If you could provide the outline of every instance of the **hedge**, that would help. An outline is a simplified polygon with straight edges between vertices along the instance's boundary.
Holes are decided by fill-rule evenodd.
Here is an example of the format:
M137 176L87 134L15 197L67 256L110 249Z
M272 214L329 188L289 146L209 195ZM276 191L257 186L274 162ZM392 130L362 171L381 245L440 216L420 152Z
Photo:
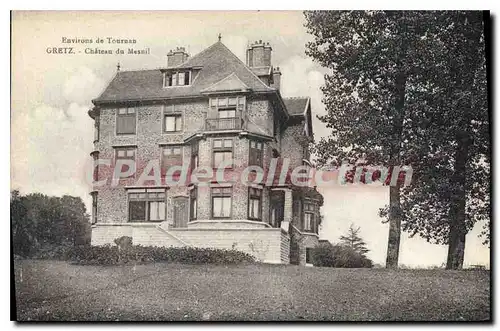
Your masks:
M128 245L124 247L118 246L105 245L103 246L79 246L72 249L68 254L67 259L77 264L92 265L113 265L133 263L164 262L169 262L193 264L228 264L251 263L255 262L254 256L240 251L208 248L182 247L156 247L136 245Z

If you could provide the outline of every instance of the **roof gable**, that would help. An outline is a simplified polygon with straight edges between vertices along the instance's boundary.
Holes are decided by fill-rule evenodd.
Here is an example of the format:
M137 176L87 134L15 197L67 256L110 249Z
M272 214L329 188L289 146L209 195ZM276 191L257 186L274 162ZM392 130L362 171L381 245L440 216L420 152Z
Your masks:
M178 67L203 67L199 74L200 75L198 84L203 84L205 88L214 83L219 81L233 73L249 88L255 90L272 90L261 80L235 55L221 42L219 41L189 59Z
M206 88L200 91L203 93L217 92L238 91L245 91L250 88L233 72L228 76Z

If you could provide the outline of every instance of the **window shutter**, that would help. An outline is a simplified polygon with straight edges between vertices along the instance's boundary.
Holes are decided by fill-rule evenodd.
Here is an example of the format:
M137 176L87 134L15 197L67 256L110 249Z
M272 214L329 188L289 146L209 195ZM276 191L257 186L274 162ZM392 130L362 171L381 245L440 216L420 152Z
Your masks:
M136 124L136 115L120 116L120 114L117 118L117 133L126 134L135 134Z
M126 117L125 126L125 131L128 133L135 133L136 125L136 116L128 116Z
M167 115L166 117L165 115L165 131L170 132L176 131L175 130L175 117Z
M117 133L126 133L125 128L125 117L121 116L118 116L117 119Z

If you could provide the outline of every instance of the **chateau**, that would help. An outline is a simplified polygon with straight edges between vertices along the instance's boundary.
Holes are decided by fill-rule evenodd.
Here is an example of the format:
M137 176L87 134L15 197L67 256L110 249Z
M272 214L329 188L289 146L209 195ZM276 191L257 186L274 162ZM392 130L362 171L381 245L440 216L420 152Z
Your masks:
M281 71L272 65L272 49L269 43L257 41L247 47L245 63L232 53L220 40L192 57L181 46L167 54L167 66L162 69L130 71L118 71L102 94L93 100L93 108L88 112L95 124L94 150L91 154L95 162L92 213L92 245L112 244L120 236L131 236L134 244L165 246L189 246L234 249L250 253L262 262L305 264L309 258L309 250L318 243L318 231L321 220L319 209L324 200L314 187L294 184L293 173L306 174L311 166L308 146L313 138L310 98L282 98L280 91ZM155 180L154 175L140 182L151 171L159 170L162 181ZM174 183L164 179L170 176ZM190 176L182 175L185 169Z

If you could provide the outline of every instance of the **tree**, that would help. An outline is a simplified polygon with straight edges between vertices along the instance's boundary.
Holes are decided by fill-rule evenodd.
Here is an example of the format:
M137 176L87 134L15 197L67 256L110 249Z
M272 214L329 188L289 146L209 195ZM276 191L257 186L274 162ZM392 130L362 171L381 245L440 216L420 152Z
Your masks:
M409 163L414 156L407 143L412 139L409 128L417 124L408 120L407 103L408 87L413 85L424 76L432 73L428 51L433 49L433 38L424 38L435 22L435 17L429 12L353 11L315 11L305 13L307 30L315 39L306 45L306 53L325 67L331 70L330 74L325 75L325 84L322 88L327 115L318 117L333 131L330 136L319 141L315 147L319 165L340 165L346 161L353 165L362 155L370 165L383 165L391 168ZM389 234L386 267L397 267L399 254L401 223L401 189L399 181L395 186L390 187L390 199L387 214L389 225Z
M65 196L61 197L52 197L38 193L34 193L23 196L15 190L11 192L11 211L12 237L14 249L14 253L25 256L31 256L42 248L47 248L59 246L75 246L89 243L90 239L90 229L89 216L86 212L85 205L80 197Z
M61 226L62 241L67 245L77 246L90 243L90 237L91 229L89 219L89 215L87 214L85 205L80 197L76 197L65 195L60 198L61 208L61 218L64 220Z
M332 129L332 135L316 144L320 164L337 163L347 160L352 164L364 154L369 165L413 165L413 185L403 188L398 185L390 188L390 205L381 211L381 215L388 218L390 225L388 245L387 267L397 266L400 226L412 236L418 234L430 241L449 245L447 268L456 269L462 266L466 234L476 222L489 219L489 184L490 144L483 23L481 12L320 12L306 13L306 26L316 39L308 45L307 53L332 71L332 75L326 75L323 89L327 115L320 118ZM488 242L487 227L484 232Z
M363 239L359 236L360 228L361 227L356 227L352 223L349 228L348 233L345 235L340 236L340 243L351 248L355 251L359 253L363 256L366 256L366 253L370 252L368 248L367 250L366 244Z
M483 14L479 12L454 12L438 12L438 23L435 27L436 34L435 63L436 76L432 77L426 82L428 90L434 92L425 94L426 108L421 108L419 116L428 120L421 126L413 127L415 138L412 143L420 156L419 162L421 170L417 172L414 184L411 190L405 190L403 201L403 229L413 235L417 233L432 242L448 244L447 269L460 269L463 264L466 234L479 221L489 221L490 200L489 187L490 142L485 49ZM487 225L484 233L488 244Z
M13 252L18 255L25 256L29 256L37 245L37 241L34 227L27 217L27 209L24 204L23 198L18 190L11 191L10 209L12 232Z

